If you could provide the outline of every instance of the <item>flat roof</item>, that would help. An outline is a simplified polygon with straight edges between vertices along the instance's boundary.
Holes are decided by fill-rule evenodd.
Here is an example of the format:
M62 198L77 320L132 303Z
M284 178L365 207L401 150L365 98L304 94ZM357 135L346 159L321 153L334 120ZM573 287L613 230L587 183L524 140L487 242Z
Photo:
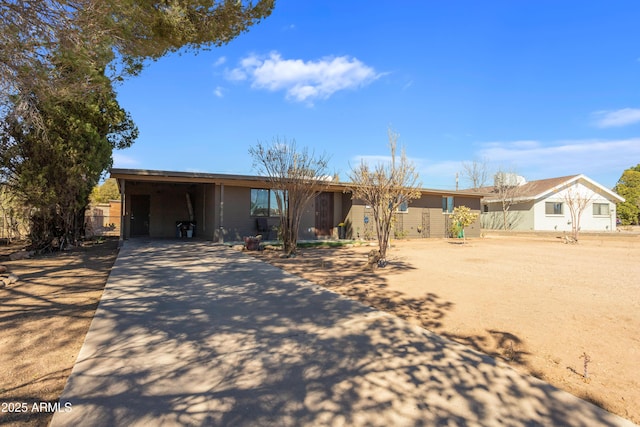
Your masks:
M268 185L268 178L263 176L251 175L243 175L197 172L165 171L161 170L133 169L112 168L110 171L110 177L132 181L142 181L176 183L204 183L219 184L241 186L250 186L260 183L265 189ZM481 198L488 195L487 193L470 190L443 190L428 188L420 188L421 192L427 194L450 195L456 195ZM328 181L328 191L338 191L347 192L354 184L347 182Z

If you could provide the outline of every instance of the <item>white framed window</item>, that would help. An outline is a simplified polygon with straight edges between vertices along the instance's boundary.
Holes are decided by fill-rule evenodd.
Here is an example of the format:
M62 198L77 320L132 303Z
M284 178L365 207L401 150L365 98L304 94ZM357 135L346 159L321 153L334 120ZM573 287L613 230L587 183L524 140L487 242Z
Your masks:
M409 209L407 201L402 201L404 202L401 202L397 209L397 212L400 213L408 213L408 209Z
M443 196L442 199L442 212L446 214L450 214L453 212L454 204L454 197L452 196Z
M563 215L563 203L561 202L545 202L545 214L548 215Z

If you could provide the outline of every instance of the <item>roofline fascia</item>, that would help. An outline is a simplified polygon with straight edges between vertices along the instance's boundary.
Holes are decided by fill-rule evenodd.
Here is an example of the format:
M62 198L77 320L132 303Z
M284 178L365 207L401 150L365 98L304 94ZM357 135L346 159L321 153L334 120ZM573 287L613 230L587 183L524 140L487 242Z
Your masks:
M269 181L269 177L254 175L245 175L219 174L199 172L186 172L155 170L141 169L134 169L112 168L110 172L111 177L120 179L156 182L161 181L163 177L173 182L180 183L225 183L236 182L240 183L245 182L260 182L264 183ZM431 194L474 197L481 198L487 194L473 191L457 190L443 190L427 188L420 188L419 191L423 194ZM334 182L328 181L328 189L345 192L350 191L355 185L349 182Z

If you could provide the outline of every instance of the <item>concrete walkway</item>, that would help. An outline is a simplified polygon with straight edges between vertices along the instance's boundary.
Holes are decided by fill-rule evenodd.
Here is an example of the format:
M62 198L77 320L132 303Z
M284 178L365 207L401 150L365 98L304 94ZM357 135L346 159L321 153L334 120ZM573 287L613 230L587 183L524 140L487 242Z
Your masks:
M391 316L337 295L248 256L205 242L153 241L131 240L122 248L85 341L61 399L61 406L70 401L71 411L55 413L51 426L218 425L241 426L470 426L477 425L538 426L634 426L629 422L532 377L523 376L490 358Z

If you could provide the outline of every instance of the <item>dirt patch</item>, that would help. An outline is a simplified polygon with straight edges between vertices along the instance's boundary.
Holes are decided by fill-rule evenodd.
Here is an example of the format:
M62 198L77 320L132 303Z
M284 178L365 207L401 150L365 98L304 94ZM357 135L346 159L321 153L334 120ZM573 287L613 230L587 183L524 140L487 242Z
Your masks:
M265 251L255 255L273 264L332 290L421 325L439 334L506 361L517 369L535 376L630 420L640 424L640 371L637 366L640 355L640 262L640 238L617 238L611 237L582 239L578 245L563 244L559 239L500 237L468 240L468 244L451 244L457 241L434 239L395 241L389 253L389 266L372 272L363 270L371 246L337 249L302 249L297 257L283 260L277 252ZM585 378L585 353L588 358Z
M117 240L108 240L102 243L54 254L16 261L9 261L7 255L21 247L0 247L0 262L19 276L19 283L0 289L0 369L2 376L0 383L0 425L47 426L53 414L51 410L58 400L77 357L100 299L110 271L117 254Z

